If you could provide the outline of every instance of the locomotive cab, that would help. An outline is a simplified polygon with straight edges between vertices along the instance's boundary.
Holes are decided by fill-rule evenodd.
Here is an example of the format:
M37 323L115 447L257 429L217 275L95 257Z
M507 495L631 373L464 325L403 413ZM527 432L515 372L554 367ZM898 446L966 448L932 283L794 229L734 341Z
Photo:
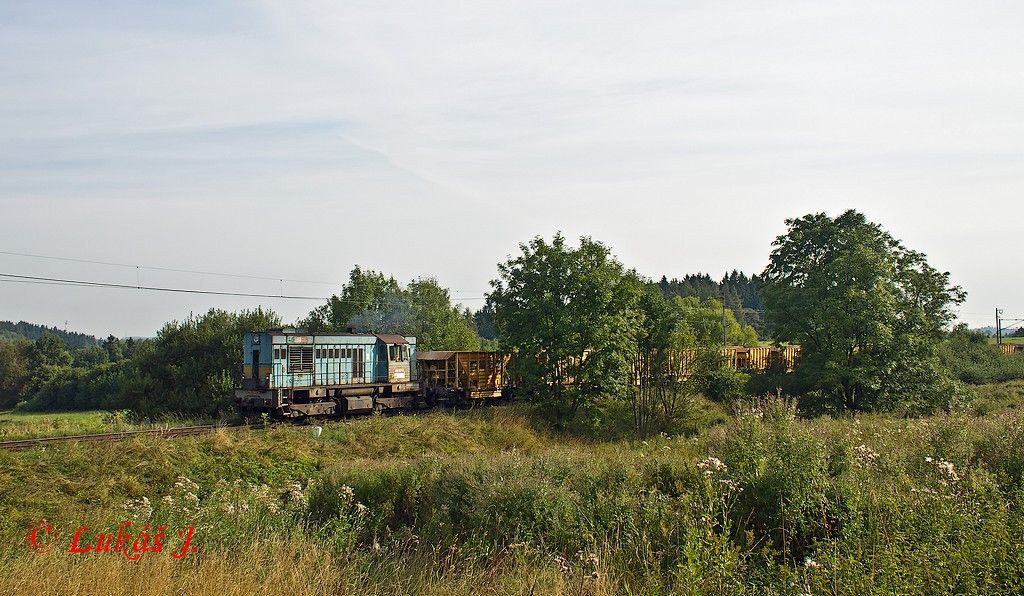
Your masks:
M397 335L377 335L380 342L380 356L379 360L381 376L386 378L388 383L410 383L415 377L414 363L415 359L415 344L410 344L405 337Z

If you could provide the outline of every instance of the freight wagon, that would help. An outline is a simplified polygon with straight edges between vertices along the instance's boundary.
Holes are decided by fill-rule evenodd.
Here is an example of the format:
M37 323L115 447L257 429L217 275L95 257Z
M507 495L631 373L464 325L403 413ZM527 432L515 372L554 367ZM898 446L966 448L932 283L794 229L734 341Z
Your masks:
M1009 355L1019 354L1020 355L1024 355L1024 344L1004 343L1006 344L1000 344L999 347L1002 352Z
M440 401L447 401L451 403L463 403L481 400L492 400L509 396L509 380L507 374L508 356L496 352L478 351L430 351L421 353L417 357L420 383L426 404L432 405Z

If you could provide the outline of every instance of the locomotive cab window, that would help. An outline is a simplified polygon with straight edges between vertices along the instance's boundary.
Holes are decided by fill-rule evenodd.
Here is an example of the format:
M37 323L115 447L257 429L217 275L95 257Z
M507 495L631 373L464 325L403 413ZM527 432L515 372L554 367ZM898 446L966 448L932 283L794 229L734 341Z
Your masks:
M403 362L407 360L408 356L408 350L407 346L399 345L391 345L389 348L389 359L394 362Z

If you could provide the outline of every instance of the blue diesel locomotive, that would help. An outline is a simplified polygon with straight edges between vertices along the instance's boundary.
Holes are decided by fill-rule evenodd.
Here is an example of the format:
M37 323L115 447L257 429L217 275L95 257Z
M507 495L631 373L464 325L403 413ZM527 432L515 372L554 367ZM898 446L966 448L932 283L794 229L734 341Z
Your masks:
M267 413L276 417L291 418L354 414L413 407L419 403L416 363L416 338L402 336L341 333L314 333L292 328L283 328L247 333L245 337L242 387L235 391L234 402L238 411L249 414Z

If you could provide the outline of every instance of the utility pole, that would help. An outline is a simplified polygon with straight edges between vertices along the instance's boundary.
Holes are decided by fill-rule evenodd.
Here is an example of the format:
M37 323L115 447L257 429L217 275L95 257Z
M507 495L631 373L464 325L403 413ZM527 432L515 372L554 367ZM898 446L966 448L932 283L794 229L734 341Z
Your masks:
M997 345L1002 345L1001 321L1000 317L1002 313L1001 309L995 307L996 323L996 333Z

